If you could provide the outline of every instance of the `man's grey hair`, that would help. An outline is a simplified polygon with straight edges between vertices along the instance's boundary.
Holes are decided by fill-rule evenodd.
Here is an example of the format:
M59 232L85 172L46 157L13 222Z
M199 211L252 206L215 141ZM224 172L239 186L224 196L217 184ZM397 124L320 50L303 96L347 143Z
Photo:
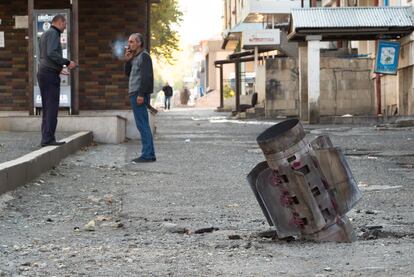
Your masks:
M52 20L52 23L54 23L58 21L66 22L66 20L65 16L61 14L58 14L54 16Z
M144 48L145 43L144 42L144 36L140 33L134 33L130 35L133 36L134 36L136 40L136 41L141 43L141 47Z

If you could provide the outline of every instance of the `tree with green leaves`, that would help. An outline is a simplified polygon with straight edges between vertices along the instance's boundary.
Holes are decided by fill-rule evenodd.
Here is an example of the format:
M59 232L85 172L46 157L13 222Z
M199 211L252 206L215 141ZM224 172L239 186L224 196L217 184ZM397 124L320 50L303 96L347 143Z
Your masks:
M171 65L176 61L173 56L174 52L179 50L179 33L171 28L174 24L178 24L182 21L183 13L179 10L177 0L160 0L160 2L156 4L152 4L151 9L151 53L160 60L164 60Z

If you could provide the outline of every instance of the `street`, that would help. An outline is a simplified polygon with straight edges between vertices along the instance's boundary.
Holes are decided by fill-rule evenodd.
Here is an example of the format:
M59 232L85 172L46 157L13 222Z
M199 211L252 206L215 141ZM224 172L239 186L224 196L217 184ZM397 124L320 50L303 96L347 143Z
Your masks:
M255 165L265 159L256 141L256 137L277 121L248 121L226 120L227 114L205 109L182 108L158 113L156 120L157 130L155 141L157 162L136 165L129 162L140 153L140 141L129 141L118 145L102 144L90 146L65 159L53 169L15 191L0 196L0 276L414 276L414 128L330 125L304 125L309 140L321 134L328 134L335 145L343 149L355 177L363 193L363 199L348 213L358 237L355 243L320 243L296 240L292 241L280 240L274 237L246 180L246 176Z

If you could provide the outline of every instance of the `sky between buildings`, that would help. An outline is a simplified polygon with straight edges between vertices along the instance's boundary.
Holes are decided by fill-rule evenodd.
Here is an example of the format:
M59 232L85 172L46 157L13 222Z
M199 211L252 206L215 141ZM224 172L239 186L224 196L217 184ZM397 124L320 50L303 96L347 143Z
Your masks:
M190 44L194 45L199 43L201 40L205 40L211 38L219 37L222 31L223 0L179 0L180 7L184 14L183 19L184 19L181 25L178 29L180 33L182 44Z

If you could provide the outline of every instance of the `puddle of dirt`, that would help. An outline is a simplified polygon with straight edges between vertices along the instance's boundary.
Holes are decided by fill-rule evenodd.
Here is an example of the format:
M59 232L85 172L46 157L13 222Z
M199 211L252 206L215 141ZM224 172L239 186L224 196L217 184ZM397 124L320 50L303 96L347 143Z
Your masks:
M362 232L358 237L363 240L373 240L385 238L396 238L398 239L406 237L413 238L414 234L413 233L405 232L398 232L386 231L382 230L382 226L379 228L369 229L367 230L363 228L361 230Z

